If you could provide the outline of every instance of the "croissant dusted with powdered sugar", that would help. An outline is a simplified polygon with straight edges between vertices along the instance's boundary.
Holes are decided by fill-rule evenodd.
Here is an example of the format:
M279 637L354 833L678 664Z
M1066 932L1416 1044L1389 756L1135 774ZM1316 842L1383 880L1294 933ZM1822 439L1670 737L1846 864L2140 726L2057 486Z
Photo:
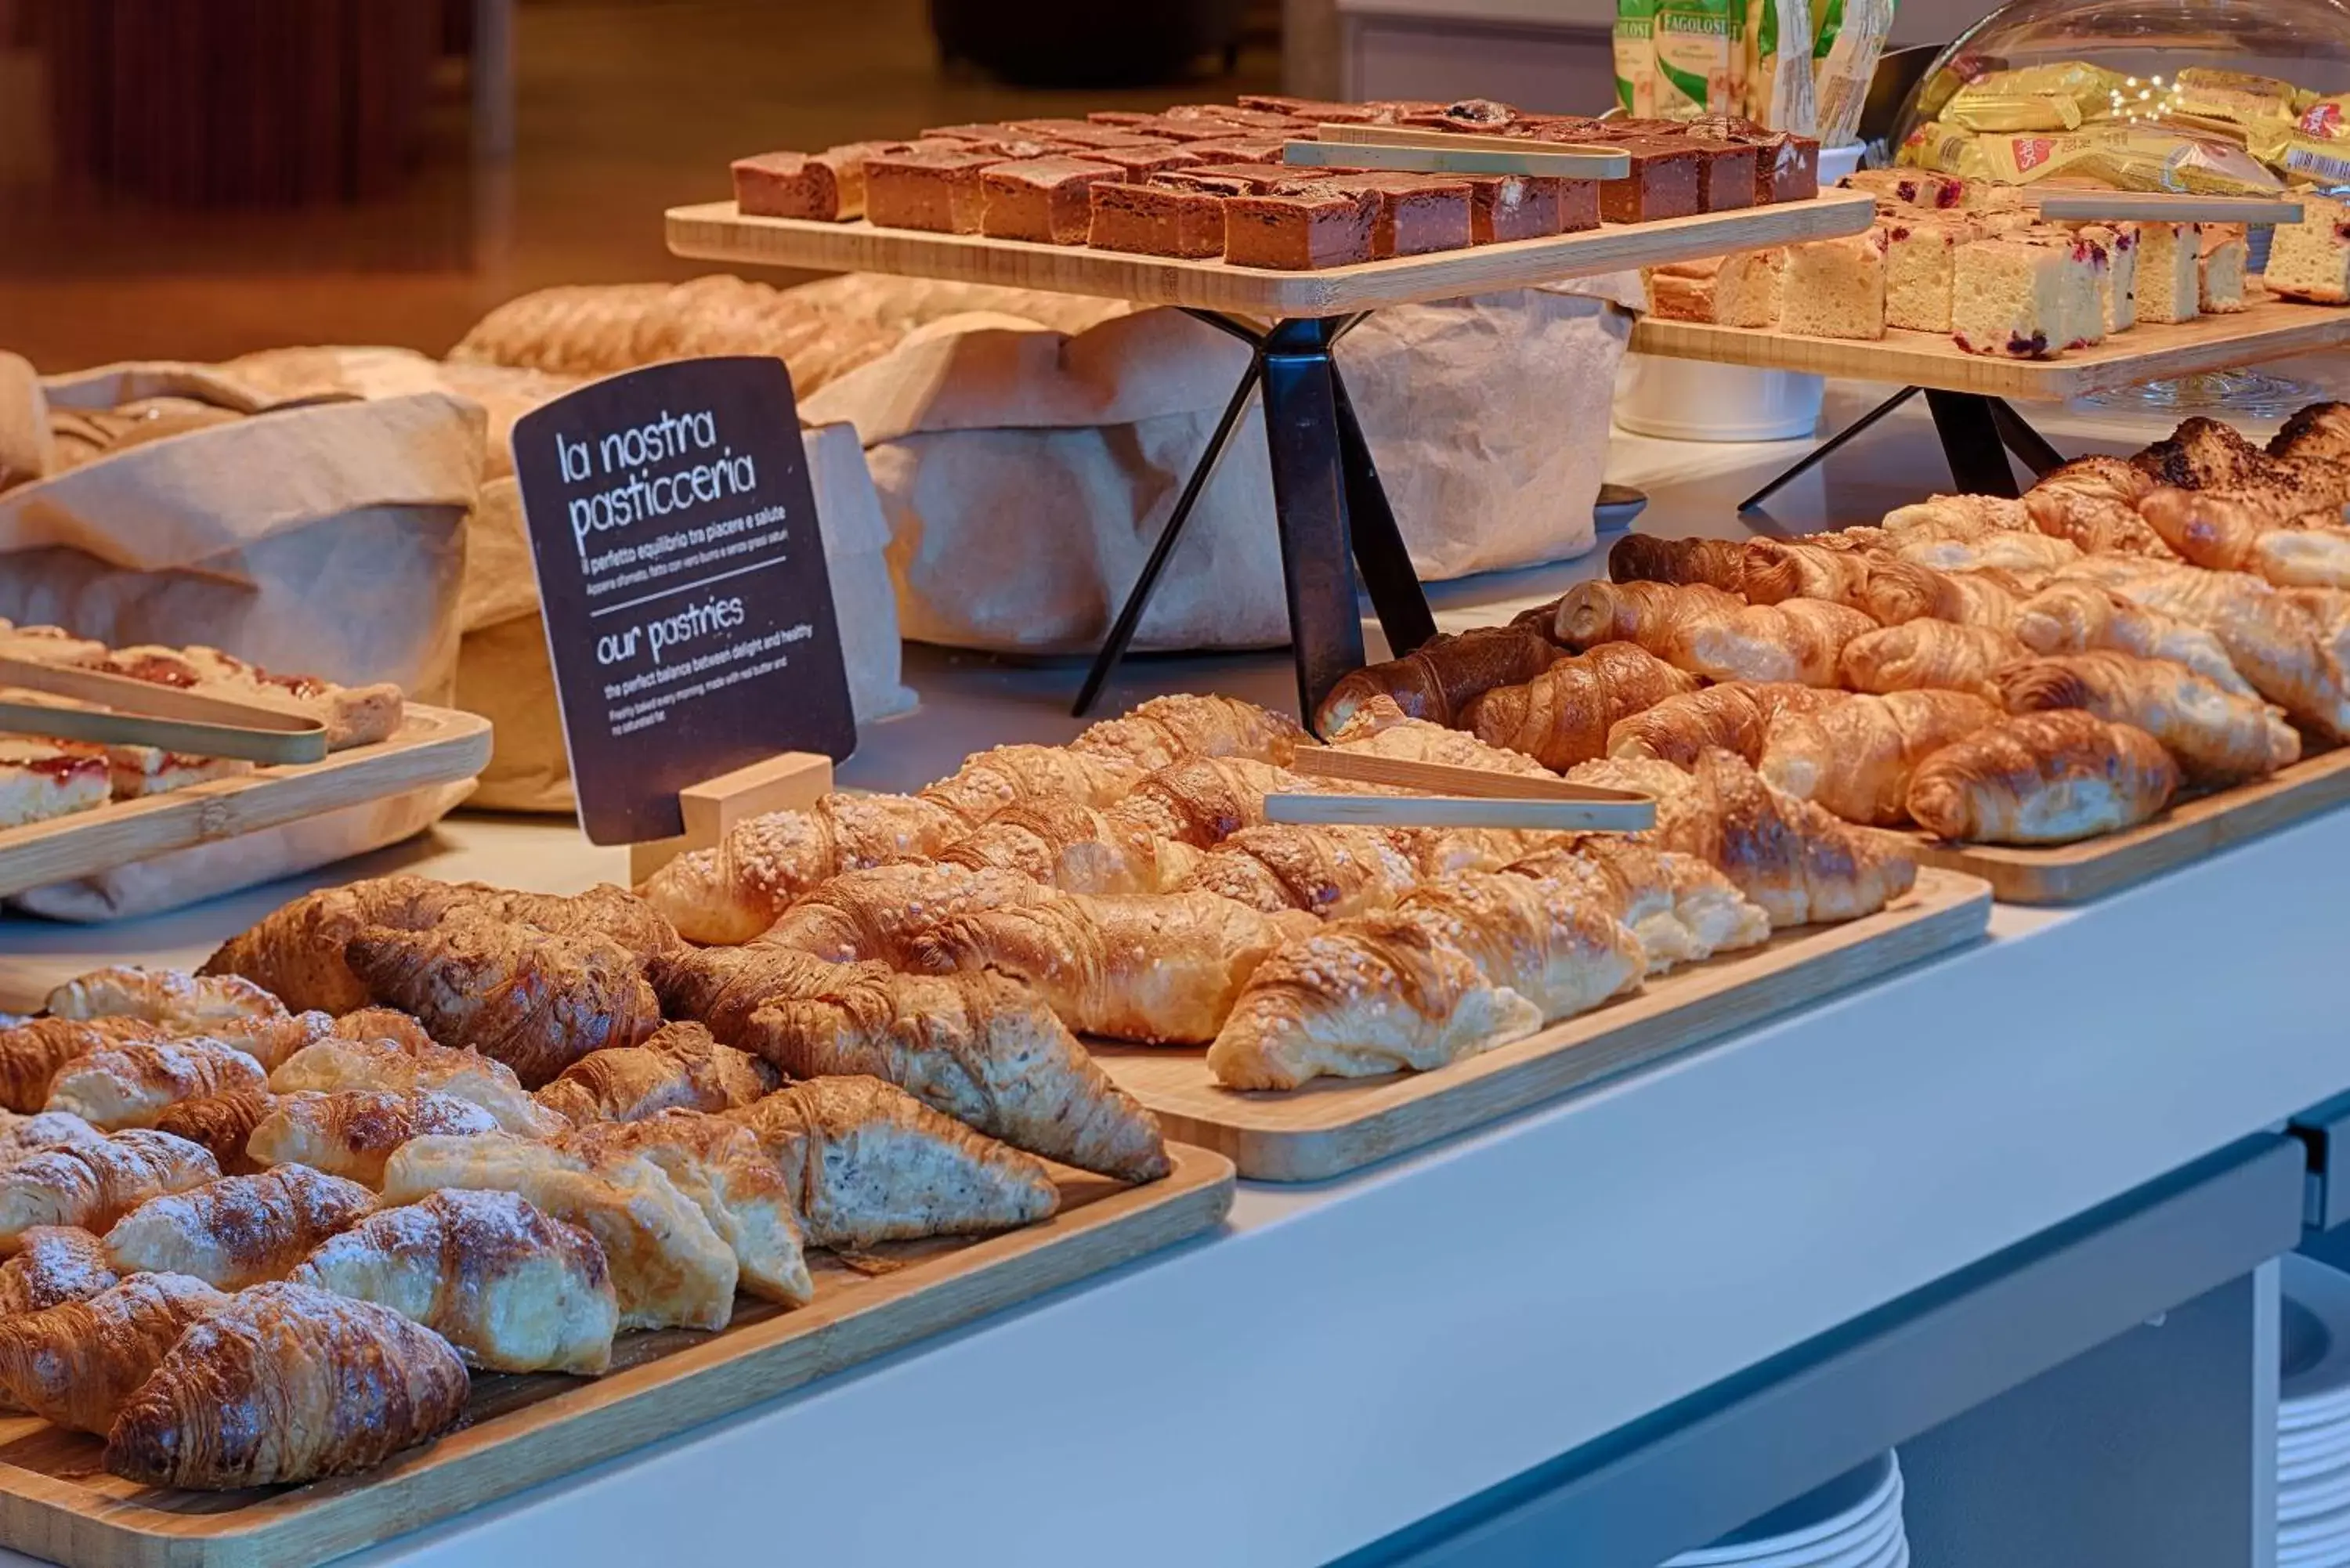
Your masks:
M117 1221L104 1235L105 1254L118 1273L182 1273L228 1292L285 1275L319 1243L359 1220L376 1208L375 1194L359 1184L299 1165L286 1165L255 1175L230 1177L192 1190L152 1198Z
M2158 741L2139 730L2106 722L2084 710L2069 709L2009 717L1927 758L1912 777L1907 809L1921 826L1945 839L2012 844L2053 844L2076 841L2135 826L2155 815L2168 804L2178 783L2178 767Z
M2280 516L2275 509L2248 503L2226 492L2157 489L2139 503L2140 516L2179 555L2197 566L2250 573L2280 587L2350 587L2350 527L2342 526L2339 504Z
M915 945L916 965L932 971L993 969L1029 981L1069 1029L1160 1044L1211 1040L1247 972L1287 936L1310 929L1313 917L1289 912L1274 915L1211 893L1193 892L1139 897L1066 895L1055 900L983 912L944 922Z
M1343 678L1324 700L1316 714L1316 731L1326 736L1347 722L1361 701L1377 695L1394 701L1408 715L1444 725L1453 725L1474 698L1493 687L1528 680L1562 653L1537 628L1514 624L1438 636L1403 657L1360 669Z
M366 1089L407 1092L432 1090L471 1103L488 1112L503 1129L530 1137L547 1137L567 1129L568 1122L525 1092L513 1070L503 1063L475 1052L429 1046L411 1051L390 1042L331 1039L297 1052L269 1076L269 1088L276 1094Z
M2025 646L2009 632L1990 627L1935 619L1911 619L1857 637L1846 646L1838 670L1844 684L1856 691L1878 694L1928 689L1939 689L1988 695L1994 671L2025 653Z
M109 1264L100 1238L76 1226L36 1227L23 1233L16 1253L0 1264L0 1317L40 1311L69 1302L88 1300L119 1282L120 1276ZM5 1380L0 1380L0 1392L5 1392Z
M1605 753L1611 725L1670 696L1697 690L1699 680L1630 642L1610 642L1561 659L1525 684L1495 688L1471 704L1465 720L1480 742L1521 753L1554 771Z
M457 1354L439 1336L385 1307L280 1281L244 1291L190 1327L122 1408L109 1432L104 1462L111 1473L148 1485L217 1490L298 1482L373 1468L400 1450L428 1440L462 1418L471 1383Z
M2255 699L2234 695L2179 665L2106 650L2027 659L2002 670L1996 684L2007 711L2019 713L2066 708L2081 708L2109 722L2126 724L2153 736L2178 761L2187 780L2209 784L2230 783L2267 774L2299 759L2300 735L2273 711Z
M432 1193L416 1203L380 1211L319 1246L289 1277L296 1282L389 1308L446 1339L468 1366L489 1371L600 1374L608 1369L619 1317L617 1299L602 1249L586 1231L548 1216L516 1193L454 1190Z
M1210 892L1270 914L1295 909L1324 918L1338 918L1386 907L1419 880L1419 868L1402 846L1407 836L1370 827L1269 824L1240 830L1204 856L1175 892Z
M1906 800L1910 777L1928 755L2001 718L2001 711L1987 700L1965 691L1928 690L1874 695L1838 693L1839 701L1808 711L1783 713L1768 727L1755 768L1767 783L1796 799L1812 801L1848 822L1890 827L1907 821Z
M0 1106L16 1113L37 1113L47 1103L52 1083L61 1067L95 1051L127 1040L160 1038L158 1026L140 1020L115 1017L83 1021L44 1016L0 1030Z
M2208 629L2140 606L2115 590L2089 582L2058 580L2020 605L2014 622L2016 638L2029 651L2048 654L2107 649L2179 663L2226 690L2246 698L2258 695L2234 667L2222 643Z
M417 1016L436 1039L496 1058L514 1069L525 1087L539 1086L589 1052L608 1046L636 1044L660 1026L658 1001L639 972L639 958L608 937L551 933L459 909L422 932L373 927L349 940L345 961L373 992Z
M232 1298L194 1278L165 1272L136 1275L90 1296L0 1321L0 1385L17 1405L63 1428L104 1434L124 1403L144 1384L170 1348L192 1324L226 1305Z
M0 1112L0 1169L14 1165L35 1152L78 1144L105 1142L108 1136L78 1116L62 1112L42 1112L30 1115Z
M1842 605L1799 598L1767 606L1749 606L1718 590L1697 586L1584 583L1561 600L1555 629L1562 642L1581 650L1608 640L1629 640L1680 669L1715 680L1789 680L1817 686L1831 685L1843 644L1877 625L1867 615Z
M575 1123L641 1120L671 1108L716 1112L747 1105L777 1087L782 1078L775 1067L751 1054L718 1043L705 1026L692 1022L669 1023L639 1046L600 1050L575 1064L536 1094L538 1102Z
M263 1167L249 1155L247 1147L252 1132L275 1106L276 1097L265 1090L250 1088L178 1102L165 1108L155 1117L154 1129L183 1138L207 1148L225 1175L253 1174Z
M2032 531L1988 530L1973 535L1951 536L1944 530L1920 528L1900 535L1893 548L1899 559L1953 573L1998 570L2024 574L2046 574L2084 559L2082 551L2069 541Z
M133 1041L103 1046L66 1064L55 1075L45 1108L78 1115L96 1127L109 1130L150 1127L171 1104L265 1085L265 1076L258 1063L244 1054L204 1038L171 1041Z
M55 988L47 998L44 1009L52 1016L68 1019L125 1017L172 1026L180 1033L203 1033L213 1023L285 1014L286 1009L277 997L249 981L234 976L192 976L180 971L117 965L91 971Z
M381 1185L387 1160L395 1150L420 1136L479 1137L502 1131L492 1115L471 1103L434 1092L348 1090L325 1094L307 1092L278 1096L247 1138L248 1156L264 1166L298 1163L374 1188Z
M697 1206L736 1259L740 1289L757 1297L795 1307L812 1301L815 1288L805 1261L804 1241L789 1187L754 1135L739 1123L700 1112L671 1110L639 1122L591 1124L556 1141L559 1150L582 1158L589 1170L601 1170L639 1157L659 1168L679 1191Z
M751 1129L785 1175L810 1244L858 1251L883 1241L941 1235L983 1234L1034 1223L1056 1212L1060 1195L1044 1164L921 1104L904 1090L867 1075L821 1077L795 1084L725 1116Z
M1658 826L1643 837L1660 847L1699 856L1721 870L1745 896L1767 909L1775 927L1856 919L1877 910L1914 885L1915 857L1893 836L1845 823L1814 803L1797 800L1771 786L1742 758L1717 747L1701 752L1690 772L1653 761L1612 757L1580 765L1568 775L1574 782L1646 792L1658 800Z
M154 1196L189 1189L219 1179L219 1168L206 1150L185 1140L146 1129L132 1129L96 1139L41 1149L0 1170L0 1252L14 1252L26 1231L39 1226L71 1225L100 1234L125 1213Z
M1625 717L1609 729L1607 756L1660 760L1682 768L1693 768L1700 753L1710 747L1722 747L1750 760L1760 755L1768 726L1783 711L1810 709L1833 701L1838 693L1787 682L1731 682L1668 698L1645 711Z
M901 965L912 940L947 919L983 909L1050 898L1053 889L1029 876L993 866L979 869L949 862L895 865L849 872L819 885L756 940L789 947L834 961L873 960Z
M437 1044L419 1020L397 1009L372 1005L348 1012L335 1019L330 1032L339 1038L388 1041L408 1050L419 1050Z
M1049 989L1040 995L997 973L902 975L878 964L854 962L808 974L801 989L775 993L751 1015L740 1042L795 1079L863 1074L900 1086L929 1106L1008 1144L1069 1164L1132 1180L1154 1179L1169 1168L1156 1119L1110 1082L1055 1015ZM943 949L920 957L941 968L969 952L969 944L997 936L983 956L1015 961L1023 952L996 933L964 933L951 922L936 939Z
M1744 543L1741 541L1698 538L1668 538L1644 534L1627 534L1611 547L1608 557L1608 576L1615 582L1648 581L1672 584L1700 583L1734 594L1743 593Z

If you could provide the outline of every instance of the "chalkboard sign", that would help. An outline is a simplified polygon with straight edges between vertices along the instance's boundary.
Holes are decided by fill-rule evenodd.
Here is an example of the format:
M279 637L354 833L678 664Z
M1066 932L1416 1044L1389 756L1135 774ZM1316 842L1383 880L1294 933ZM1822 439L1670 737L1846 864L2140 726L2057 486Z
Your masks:
M675 836L683 831L679 790L782 751L820 752L838 761L854 750L856 733L822 543L792 389L784 364L772 358L723 358L667 363L601 380L534 410L515 424L512 441L581 822L591 842L615 845Z

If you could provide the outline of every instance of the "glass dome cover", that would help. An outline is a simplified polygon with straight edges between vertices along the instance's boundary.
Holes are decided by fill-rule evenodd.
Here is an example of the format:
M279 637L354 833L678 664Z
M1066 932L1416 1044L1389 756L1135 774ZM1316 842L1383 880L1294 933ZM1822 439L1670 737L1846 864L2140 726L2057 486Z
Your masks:
M1977 23L1940 53L1906 101L1893 140L1900 162L2010 182L2064 182L2237 194L2350 185L2350 5L2331 0L2016 0Z

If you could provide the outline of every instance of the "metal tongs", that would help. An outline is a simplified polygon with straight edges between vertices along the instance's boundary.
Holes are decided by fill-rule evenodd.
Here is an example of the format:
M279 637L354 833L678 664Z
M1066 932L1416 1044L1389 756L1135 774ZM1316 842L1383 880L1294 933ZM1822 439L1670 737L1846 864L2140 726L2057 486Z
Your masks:
M1562 779L1525 776L1481 769L1410 761L1329 747L1311 747L1300 749L1291 767L1305 775L1430 792L1420 795L1315 794L1281 794L1265 797L1265 815L1270 822L1393 826L1511 828L1563 831L1641 832L1656 826L1656 801L1647 794L1577 784Z
M245 760L268 765L317 763L327 757L327 730L317 719L264 705L196 694L147 681L73 667L0 656L0 685L41 691L97 707L61 707L0 700L0 731L100 744L149 746L182 754Z

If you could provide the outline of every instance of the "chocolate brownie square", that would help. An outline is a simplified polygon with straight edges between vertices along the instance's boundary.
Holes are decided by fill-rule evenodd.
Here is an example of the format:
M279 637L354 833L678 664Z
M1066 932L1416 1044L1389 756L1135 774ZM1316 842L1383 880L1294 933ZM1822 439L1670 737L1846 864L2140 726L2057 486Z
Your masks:
M1192 166L1201 161L1184 147L1162 145L1144 148L1087 148L1076 155L1090 161L1107 163L1120 171L1120 178L1129 182L1141 180L1152 174Z
M1705 159L1703 151L1679 138L1648 141L1627 140L1617 144L1630 156L1630 168L1627 177L1600 182L1600 211L1607 222L1627 223L1694 215L1701 210L1700 202L1700 166Z
M1212 260L1222 254L1225 242L1225 201L1219 195L1163 186L1125 183L1104 180L1090 186L1090 221L1088 243L1093 248L1133 254Z
M1596 180L1561 180L1560 210L1560 233L1575 233L1598 227L1601 223L1601 200L1602 182Z
M867 160L867 217L873 225L955 234L977 234L981 229L985 206L981 171L1006 160L997 153L960 147L893 152Z
M1562 189L1566 182L1552 177L1515 175L1465 176L1471 191L1471 242L1480 245L1556 235L1563 230Z
M1269 187L1263 182L1228 175L1198 172L1190 169L1158 171L1147 177L1144 183L1153 187L1215 196L1220 198L1261 193Z
M1177 171L1184 175L1211 176L1243 181L1255 192L1263 192L1278 184L1304 180L1331 178L1335 173L1305 166L1295 166L1270 161L1203 161ZM1155 175L1150 182L1160 182Z
M1771 134L1758 143L1757 204L1811 200L1818 194L1818 140L1790 134Z
M1318 124L1370 123L1377 111L1366 105L1274 95L1244 95L1238 99L1241 108L1284 115L1292 120Z
M1375 192L1319 188L1302 194L1240 196L1224 202L1226 230L1225 258L1230 264L1281 270L1306 270L1370 260L1378 203Z
M1748 208L1755 204L1757 183L1757 150L1752 143L1691 139L1705 153L1700 167L1700 210L1710 213Z
M865 209L865 167L868 157L903 148L906 143L876 141L841 145L816 154L778 151L734 161L732 171L738 211L749 215L837 222L858 218Z
M1196 141L1184 144L1187 151L1207 161L1255 163L1278 161L1287 140L1302 139L1292 136L1273 139L1244 136L1213 140Z
M1372 172L1326 178L1318 183L1326 188L1364 191L1376 196L1378 203L1370 251L1375 260L1468 247L1473 241L1471 187L1463 178L1405 172ZM1283 194L1303 193L1295 183L1274 188Z
M1272 130L1285 128L1293 117L1279 111L1243 108L1234 105L1178 105L1166 109L1162 118L1177 120L1204 120L1222 122L1237 128Z
M1102 180L1120 178L1115 167L1073 156L1053 156L1041 159L999 162L981 171L983 200L981 232L992 237L1078 246L1087 242L1091 218L1089 186Z
M1163 140L1119 127L1104 126L1076 119L1041 119L1007 122L1007 128L1016 134L1078 149L1121 148L1146 148L1163 143Z

